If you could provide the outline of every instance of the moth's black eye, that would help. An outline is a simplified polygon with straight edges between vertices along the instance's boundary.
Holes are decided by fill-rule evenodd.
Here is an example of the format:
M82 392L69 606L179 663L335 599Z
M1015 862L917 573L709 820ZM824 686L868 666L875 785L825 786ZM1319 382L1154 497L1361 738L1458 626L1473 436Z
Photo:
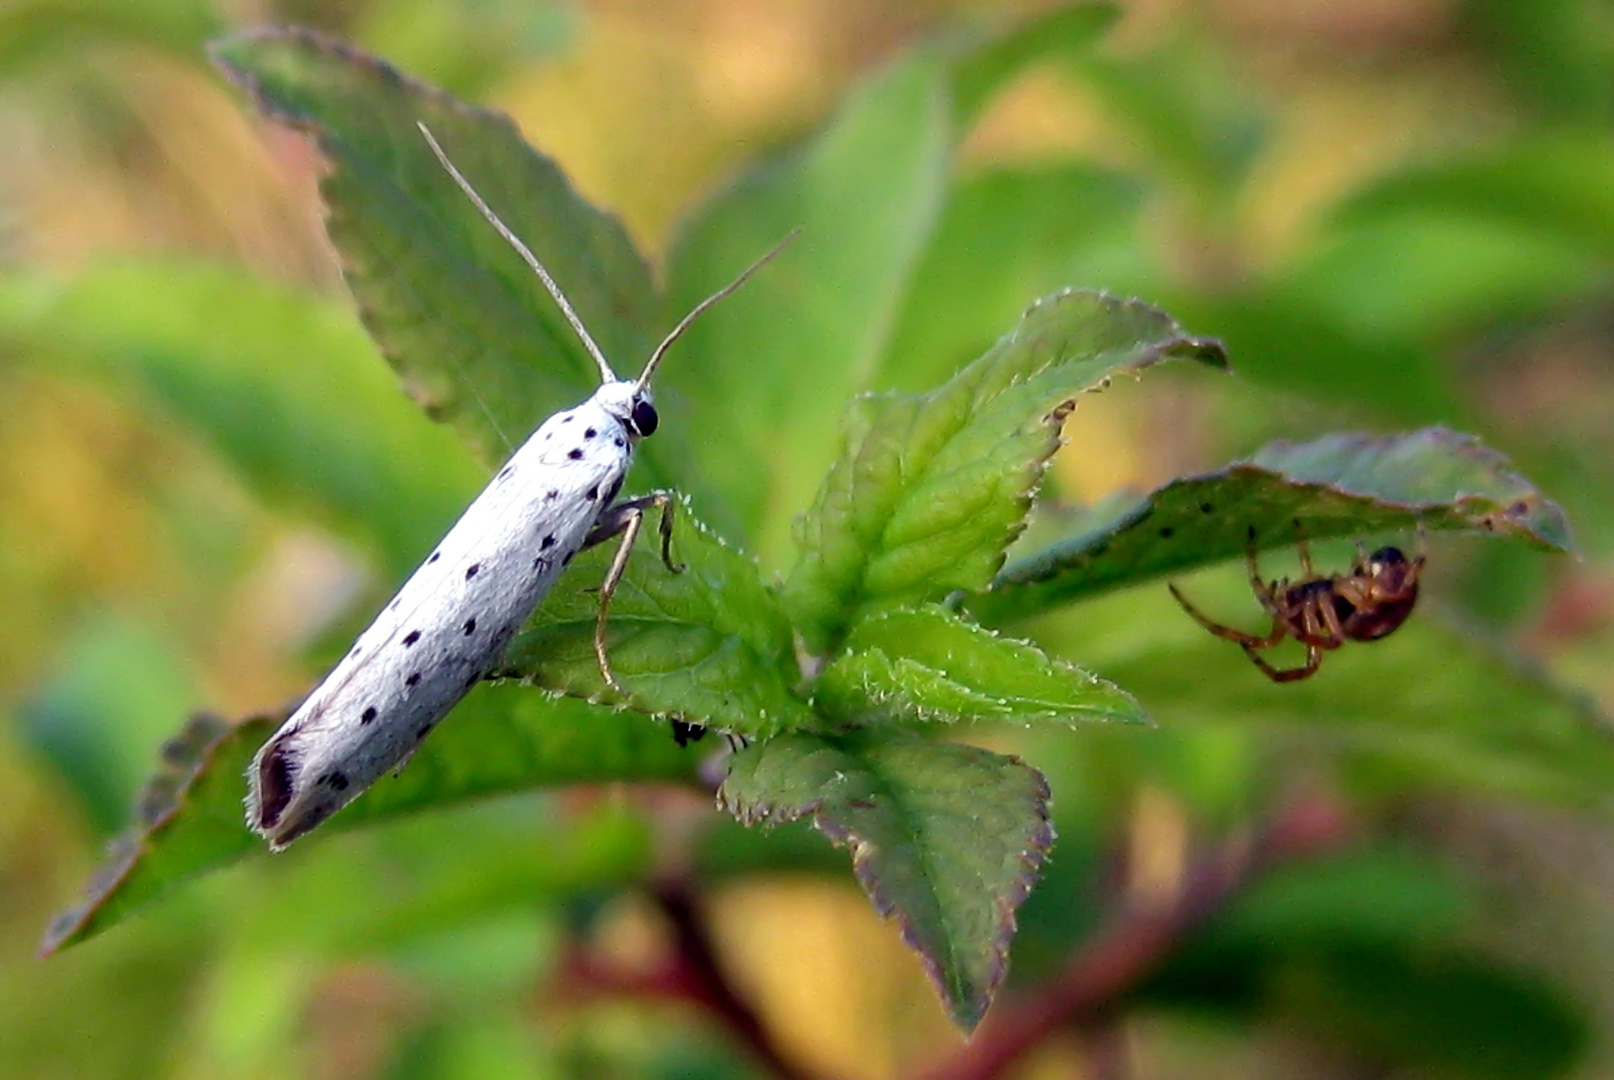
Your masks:
M635 403L632 410L630 423L635 433L641 437L648 436L654 433L657 428L659 420L656 410L649 402L640 401Z

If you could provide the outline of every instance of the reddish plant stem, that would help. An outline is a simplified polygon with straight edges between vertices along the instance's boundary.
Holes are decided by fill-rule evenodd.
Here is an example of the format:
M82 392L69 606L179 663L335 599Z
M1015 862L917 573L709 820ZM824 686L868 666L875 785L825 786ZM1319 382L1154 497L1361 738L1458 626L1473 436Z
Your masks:
M1107 924L1055 978L1022 1002L1004 1002L965 1048L922 1074L924 1080L994 1080L1057 1031L1071 1027L1102 1028L1113 1023L1124 994L1138 987L1168 959L1187 934L1210 919L1254 877L1276 865L1337 847L1349 831L1336 806L1324 798L1299 800L1250 841L1223 844L1192 864L1174 901L1162 903L1130 903L1118 908ZM673 929L674 955L664 966L647 972L626 972L600 964L582 947L575 949L565 965L567 989L573 992L616 993L681 1001L698 1006L723 1025L769 1072L783 1080L819 1080L783 1054L755 1012L737 993L720 967L706 924L686 883L674 882L655 889L654 899Z
M1055 978L1022 1002L1004 1002L965 1048L922 1074L924 1080L996 1080L1016 1061L1057 1031L1071 1026L1088 1027L1109 1022L1123 995L1139 986L1167 960L1184 936L1216 914L1254 875L1280 863L1337 846L1346 833L1344 824L1332 803L1313 799L1292 806L1251 842L1226 844L1193 863L1174 902L1149 904L1132 903L1119 908L1109 922Z
M639 997L679 1001L694 1005L721 1024L769 1073L784 1080L819 1080L783 1054L753 1008L739 996L718 963L716 950L694 897L684 883L666 883L653 890L653 899L673 930L673 955L664 965L646 972L626 972L598 962L584 946L573 949L564 966L564 983L569 992L617 993Z

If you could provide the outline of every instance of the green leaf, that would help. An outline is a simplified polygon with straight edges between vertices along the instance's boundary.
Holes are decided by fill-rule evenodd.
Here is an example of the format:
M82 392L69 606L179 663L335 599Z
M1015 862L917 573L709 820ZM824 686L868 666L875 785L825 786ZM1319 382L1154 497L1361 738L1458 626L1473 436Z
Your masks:
M1016 909L1030 890L1053 837L1048 820L1048 790L1040 773L1017 759L966 746L933 743L904 735L836 740L791 733L736 753L719 796L724 806L745 824L784 822L806 817L836 844L851 848L854 872L883 918L895 915L905 940L919 955L957 1024L967 1032L979 1023L1004 976Z
M1589 136L1561 135L1520 140L1483 156L1444 161L1405 170L1385 177L1352 195L1336 211L1337 220L1346 225L1402 221L1413 215L1509 226L1524 233L1552 239L1604 256L1614 255L1614 149L1601 131Z
M262 31L225 40L213 48L215 59L268 116L312 135L331 166L320 185L328 209L327 228L366 326L415 398L432 417L449 423L488 461L498 460L549 414L577 403L599 384L595 366L531 270L480 216L438 163L415 125L423 120L487 202L548 268L604 351L630 375L646 355L657 304L647 268L618 220L597 210L576 194L554 163L525 145L511 120L499 113L471 107L405 77L378 60L300 29Z
M834 419L850 395L871 383L891 332L897 302L924 248L941 202L952 135L944 66L927 56L910 56L852 94L826 128L796 151L755 170L699 211L674 244L668 262L670 312L685 312L797 226L803 233L787 255L747 284L744 298L721 305L696 323L659 375L664 427L722 432L721 438L690 439L690 473L724 497L709 510L720 530L745 542L770 567L784 560L791 514L804 505L834 453Z
M1059 56L1079 55L1087 50L1119 21L1121 12L1117 4L1102 2L1073 4L1027 20L1012 29L964 51L955 66L952 79L954 122L960 131L967 129L1001 88L1032 63Z
M1391 636L1372 643L1353 643L1327 655L1314 678L1276 685L1253 668L1237 646L1209 635L1182 612L1163 585L1112 592L1040 619L1034 624L1036 639L1053 655L1074 657L1131 690L1164 730L1206 740L1220 733L1250 732L1275 754L1290 746L1310 755L1327 746L1363 793L1380 792L1399 803L1408 789L1475 792L1584 808L1606 808L1614 782L1614 726L1585 695L1556 683L1525 658L1442 618L1438 610L1420 610ZM1264 632L1271 624L1252 596L1242 569L1226 565L1183 583L1186 591L1204 611L1233 624Z
M683 572L673 573L663 563L647 522L610 606L606 644L610 662L633 708L763 740L782 730L814 727L813 716L790 689L798 680L791 630L775 595L762 581L754 561L732 548L699 522L684 500L676 507L672 551ZM582 698L609 697L593 648L600 587L618 545L607 541L577 558L506 655L499 673Z
M1211 328L1238 362L1239 377L1260 385L1299 394L1340 407L1348 404L1368 407L1377 415L1407 426L1448 420L1456 407L1446 366L1425 342L1384 335L1378 327L1362 325L1353 312L1342 314L1332 296L1317 296L1317 287L1301 288L1288 277L1213 296L1183 292L1169 300L1177 315L1192 325Z
M163 417L197 431L259 494L310 516L382 555L389 577L402 577L448 527L486 476L451 432L421 422L418 411L402 398L351 314L339 304L293 293L225 267L166 260L122 260L95 265L66 278L22 273L0 277L0 340L21 356L48 358L61 370L133 387L136 401L154 405Z
M475 689L396 777L383 779L334 817L323 831L334 832L499 793L576 783L641 780L696 784L697 755L678 749L664 727L636 714L608 710L570 699L550 698L522 687L483 686ZM137 801L134 829L114 843L106 863L89 884L84 901L55 918L46 933L41 952L48 954L99 933L179 882L267 849L244 825L245 772L253 755L284 717L258 717L234 725L204 714L163 747L161 768Z
M1126 134L1133 152L1148 155L1157 170L1173 180L1180 196L1198 206L1205 225L1221 225L1246 183L1247 176L1267 140L1268 119L1255 103L1237 92L1238 81L1225 68L1225 62L1200 39L1180 35L1161 49L1123 57L1105 53L1081 57L1070 69L1095 95Z
M1253 541L1258 550L1293 546L1298 537L1320 540L1415 529L1473 531L1522 539L1548 551L1571 550L1563 511L1511 468L1506 459L1471 436L1436 427L1399 435L1331 435L1305 444L1273 443L1249 460L1210 474L1173 481L1079 535L1013 562L999 574L989 594L968 600L968 607L983 621L995 625L1108 589L1241 556Z
M181 715L198 692L178 645L149 625L107 613L89 619L64 643L48 680L17 706L13 737L41 761L47 763L77 799L77 805L98 835L112 835L128 823L129 804L145 775L151 744L171 728L173 716Z
M75 61L92 64L91 56L136 56L143 50L161 50L186 62L192 62L200 45L220 29L221 12L205 0L147 0L135 6L119 0L74 0L70 3L26 2L6 5L0 12L0 76L13 80L28 73L28 68L54 63L59 81L62 68Z
M1586 1048L1585 1018L1563 993L1532 974L1513 968L1462 944L1468 898L1425 857L1380 851L1305 862L1257 880L1179 951L1139 994L1150 1006L1188 1007L1260 1021L1346 1047L1373 1060L1436 1068L1440 1074L1473 1077L1551 1077L1563 1075Z
M954 183L933 239L916 269L899 314L883 366L881 389L928 390L989 347L1003 329L1023 313L1026 297L1047 295L1067 285L1102 282L1109 289L1125 292L1149 286L1154 278L1138 228L1146 187L1134 178L1081 165L997 170Z
M873 611L941 599L954 590L984 589L1002 564L1004 551L1021 530L1034 492L1058 443L1061 424L1080 394L1123 372L1134 372L1169 358L1191 357L1216 366L1226 366L1218 344L1188 337L1167 315L1147 305L1089 292L1066 292L1036 304L995 347L930 394L869 396L853 403L841 455L824 481L814 508L798 523L800 557L784 591L787 605L810 650L831 650L849 625Z
M1034 644L1002 638L937 606L879 614L855 625L844 649L823 671L815 687L815 706L827 717L853 725L986 722L997 721L1026 725L1056 722L1073 727L1084 721L1142 722L1147 719L1133 698L1119 688L1063 661L1051 659Z

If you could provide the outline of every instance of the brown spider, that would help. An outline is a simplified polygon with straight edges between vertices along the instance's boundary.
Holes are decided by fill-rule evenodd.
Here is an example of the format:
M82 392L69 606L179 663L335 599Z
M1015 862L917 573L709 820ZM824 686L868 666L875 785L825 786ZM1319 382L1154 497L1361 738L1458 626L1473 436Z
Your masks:
M1266 636L1257 636L1214 622L1195 608L1173 583L1168 586L1175 599L1196 622L1218 637L1237 642L1253 663L1275 683L1306 679L1318 670L1323 652L1339 648L1348 641L1378 641L1395 631L1410 616L1418 597L1418 580L1426 560L1425 534L1420 525L1417 556L1410 561L1397 547L1384 546L1369 556L1358 541L1357 557L1350 573L1322 576L1315 573L1306 540L1296 541L1304 577L1291 585L1286 578L1267 583L1260 575L1252 528L1247 556L1250 583L1263 609L1273 617L1272 629ZM1307 648L1304 666L1277 670L1258 653L1291 636Z

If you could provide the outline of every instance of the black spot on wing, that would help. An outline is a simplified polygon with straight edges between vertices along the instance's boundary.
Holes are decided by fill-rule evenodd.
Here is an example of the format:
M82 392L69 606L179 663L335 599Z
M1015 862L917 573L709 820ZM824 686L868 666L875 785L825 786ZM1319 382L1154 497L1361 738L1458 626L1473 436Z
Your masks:
M480 570L480 564L473 563L465 570L465 579L468 581L476 577Z
M553 534L546 534L542 539L541 544L541 548L546 550L554 546L556 541Z
M470 636L475 632L477 625L477 621L474 617L466 621L463 626L463 632L466 636Z
M558 489L550 489L545 496L546 501L553 501L559 498L559 493Z
M413 687L418 685L422 677L422 672L416 671L410 674L406 679L406 686Z
M500 472L497 477L497 480L505 480L515 472L513 465L506 465Z
M583 450L580 448L574 448L569 451L567 456L572 460L580 460L583 456Z
M441 553L440 551L434 551L428 559L427 562L428 565L432 564L439 560Z
M592 427L587 427L584 432L584 440L592 440L598 434L596 429Z
M369 706L362 712L360 720L361 725L366 725L373 722L377 718L378 712L377 708L373 706Z
M331 770L322 776L319 782L323 785L333 788L338 791L345 791L350 785L349 778L341 770Z
M421 633L417 630L412 630L403 638L403 643L405 647L413 646L420 639Z
M585 501L594 502L598 496L598 485L589 487L585 492L584 497Z

